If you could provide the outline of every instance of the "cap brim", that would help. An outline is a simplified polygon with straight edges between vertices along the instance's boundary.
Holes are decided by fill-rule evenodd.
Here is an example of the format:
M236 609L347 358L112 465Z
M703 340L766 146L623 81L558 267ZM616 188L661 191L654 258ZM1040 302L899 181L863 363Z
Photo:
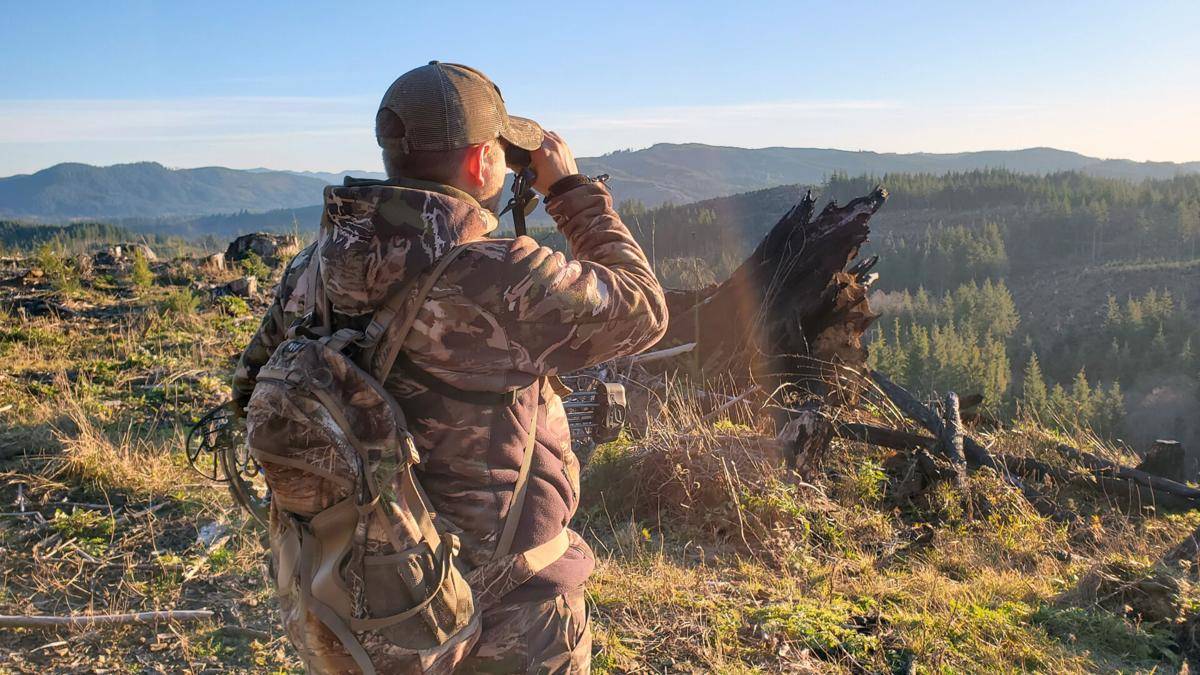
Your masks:
M540 125L532 120L515 116L508 116L507 126L501 130L500 135L504 140L524 150L532 151L541 147L544 137L544 132Z

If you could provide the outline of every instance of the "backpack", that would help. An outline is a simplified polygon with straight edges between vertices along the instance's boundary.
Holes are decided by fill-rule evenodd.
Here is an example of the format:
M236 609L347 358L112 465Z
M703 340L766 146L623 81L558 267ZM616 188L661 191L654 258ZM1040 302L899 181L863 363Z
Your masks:
M466 579L457 536L433 512L412 467L422 461L399 404L382 386L433 284L465 247L458 245L437 261L422 282L420 274L378 308L364 330L332 328L331 314L318 281L315 310L297 323L260 371L247 410L247 445L262 468L272 496L270 538L274 582L287 635L312 672L448 673L473 647L481 631L481 610ZM532 431L496 559L507 556L523 498L534 442ZM518 554L542 568L566 549L564 535L532 552ZM380 372L370 373L359 364L370 364L382 337L393 321L401 321L395 340L389 340ZM407 316L397 314L412 299Z

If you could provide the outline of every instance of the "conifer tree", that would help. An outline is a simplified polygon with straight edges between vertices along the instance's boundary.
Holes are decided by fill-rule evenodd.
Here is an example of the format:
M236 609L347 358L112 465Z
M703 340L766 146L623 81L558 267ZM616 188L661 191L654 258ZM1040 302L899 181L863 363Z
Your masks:
M1075 377L1070 394L1070 400L1073 407L1073 416L1080 424L1086 424L1094 417L1095 409L1095 396L1086 376L1085 369L1081 368Z
M148 260L140 247L134 247L133 260L130 273L130 279L134 286L142 289L150 287L154 281L154 276L149 266Z
M1072 405L1071 398L1061 384L1055 383L1050 392L1047 408L1048 414L1052 417L1060 419L1064 419L1069 418Z
M1049 394L1036 353L1032 353L1025 367L1022 396L1022 407L1027 414L1038 418L1046 417L1047 409L1049 402Z

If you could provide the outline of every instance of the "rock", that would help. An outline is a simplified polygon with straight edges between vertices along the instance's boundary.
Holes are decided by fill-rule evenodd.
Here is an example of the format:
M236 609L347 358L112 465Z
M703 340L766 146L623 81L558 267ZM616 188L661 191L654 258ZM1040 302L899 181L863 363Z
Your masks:
M93 262L100 265L113 266L128 262L133 259L135 251L140 251L147 262L158 262L158 256L147 244L134 243L111 245L93 256Z
M140 251L148 262L157 262L159 259L155 252L146 244L137 243L133 244L128 244L126 247L128 256L132 258L135 250Z
M225 253L225 260L230 263L245 259L251 253L256 253L268 266L277 267L300 251L301 246L299 238L293 235L281 235L259 232L240 236L230 243Z
M246 276L232 281L219 288L216 294L217 296L226 295L231 295L239 297L248 298L257 295L257 290L258 278L251 276Z
M197 537L196 544L207 550L210 550L216 547L228 531L228 527L223 523L219 521L213 521L201 527L198 532Z

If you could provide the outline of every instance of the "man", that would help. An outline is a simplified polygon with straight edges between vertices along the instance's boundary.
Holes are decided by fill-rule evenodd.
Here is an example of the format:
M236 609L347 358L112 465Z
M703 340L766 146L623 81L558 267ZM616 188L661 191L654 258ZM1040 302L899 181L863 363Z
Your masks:
M347 320L368 315L386 298L455 246L467 245L451 262L424 302L385 386L403 407L422 457L417 474L437 514L458 531L477 604L484 607L482 636L459 672L588 672L591 641L583 589L595 563L590 547L573 531L565 554L527 580L513 577L512 564L493 559L521 471L530 422L536 420L536 440L511 552L527 551L560 535L578 507L579 465L571 450L567 419L559 394L548 377L644 350L660 339L667 325L666 300L645 256L612 207L612 198L603 183L579 174L572 152L560 137L529 120L508 116L498 87L474 68L434 62L401 75L384 96L375 123L389 181L354 181L326 189L323 232L339 232L340 241L309 246L290 263L275 300L239 364L234 379L235 403L244 408L257 374L290 325L318 302L327 302ZM546 196L546 208L572 249L573 261L527 237L492 239L506 170L506 151L530 150L535 190ZM490 392L517 392L507 404L472 402ZM318 273L324 281L320 299L313 290Z

